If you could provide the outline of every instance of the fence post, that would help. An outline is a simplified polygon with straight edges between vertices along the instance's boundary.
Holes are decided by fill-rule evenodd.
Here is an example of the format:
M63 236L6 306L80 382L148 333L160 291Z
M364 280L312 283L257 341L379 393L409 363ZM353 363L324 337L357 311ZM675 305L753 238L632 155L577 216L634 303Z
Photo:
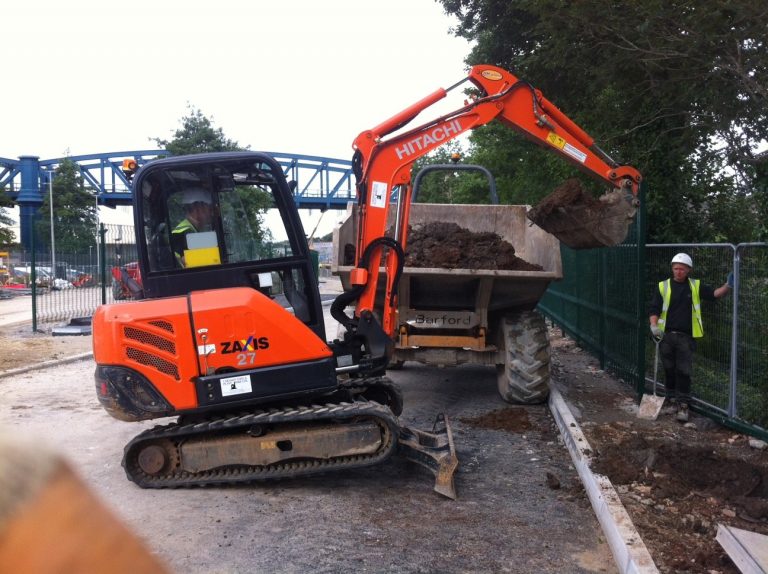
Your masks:
M645 390L645 352L647 321L645 310L646 300L645 286L646 282L646 255L645 251L647 210L646 203L646 183L642 181L639 188L639 198L640 204L638 209L637 232L637 267L636 271L637 285L637 316L638 320L637 337L637 369L636 388L639 402Z
M732 299L732 332L730 366L730 382L728 412L728 417L735 418L737 415L737 390L738 368L738 324L739 302L740 270L740 249L743 244L734 246L733 265L732 269L734 281Z
M30 275L32 299L32 331L37 333L37 309L36 268L36 243L35 239L36 233L36 225L32 225L29 237L30 237L30 247L31 251L30 268Z
M101 303L106 305L106 246L105 241L106 231L104 223L100 223L99 231L100 241L99 247L100 257L99 271L101 280Z
M606 321L607 323L606 303L607 281L606 279L607 273L605 261L606 261L606 249L599 250L598 271L599 282L598 301L598 305L600 309L599 324L599 356L600 368L604 371L606 360Z

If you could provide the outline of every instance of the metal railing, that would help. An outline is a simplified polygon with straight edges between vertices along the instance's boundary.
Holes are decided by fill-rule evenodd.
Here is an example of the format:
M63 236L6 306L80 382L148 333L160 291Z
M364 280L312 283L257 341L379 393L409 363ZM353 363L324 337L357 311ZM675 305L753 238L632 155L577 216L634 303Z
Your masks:
M660 281L670 277L670 261L677 252L685 252L692 256L695 265L692 276L715 288L725 284L729 272L734 272L734 287L729 296L714 302L703 302L702 309L705 336L697 341L692 378L692 405L695 410L740 431L768 439L768 277L768 243L727 244L650 244L640 249L631 234L627 243L614 248L574 252L562 247L564 280L551 285L538 307L541 311L620 379L632 386L639 395L652 387L654 374L654 346L649 335L649 302ZM659 384L663 391L663 369L659 368Z

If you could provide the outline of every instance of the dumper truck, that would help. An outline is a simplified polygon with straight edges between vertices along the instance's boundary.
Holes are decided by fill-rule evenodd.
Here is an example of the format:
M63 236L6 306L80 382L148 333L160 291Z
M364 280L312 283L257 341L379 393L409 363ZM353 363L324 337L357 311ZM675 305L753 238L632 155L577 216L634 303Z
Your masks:
M430 222L454 223L471 232L492 232L514 246L518 257L531 264L541 266L541 270L463 269L404 266L399 282L394 348L390 368L401 368L406 360L437 366L454 366L462 364L477 364L497 367L498 391L507 402L534 403L544 401L548 395L550 353L545 321L535 308L550 282L563 278L559 240L526 219L528 205L469 205L416 203L411 205L410 222L413 229ZM351 289L349 276L353 267L345 261L356 236L358 223L355 209L349 209L347 218L333 233L334 256L331 267L332 273L339 276L345 290ZM377 310L383 306L384 282L380 279L376 302Z

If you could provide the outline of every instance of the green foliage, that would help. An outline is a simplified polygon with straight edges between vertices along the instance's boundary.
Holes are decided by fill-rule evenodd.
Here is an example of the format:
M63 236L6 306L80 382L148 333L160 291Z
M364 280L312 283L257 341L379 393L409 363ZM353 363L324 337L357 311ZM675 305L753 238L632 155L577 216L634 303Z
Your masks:
M172 155L181 155L225 151L241 151L247 149L242 147L236 142L225 137L222 128L214 128L212 121L208 118L198 109L192 106L188 106L189 114L181 119L181 128L176 130L172 140L167 140L156 137L152 138L157 145L165 149Z
M768 130L768 53L766 49L768 6L751 0L702 0L698 2L653 0L570 2L556 0L441 0L446 12L460 18L455 33L476 42L467 63L490 63L507 69L541 89L544 95L593 136L598 144L613 157L640 170L648 185L649 241L659 242L727 240L733 242L756 240L765 232L765 176L758 178L756 151ZM472 135L478 163L489 162L510 198L537 199L560 183L564 173L537 150L524 151L519 136L503 135L491 126Z
M89 247L94 245L96 240L97 218L95 191L87 188L75 162L67 158L63 160L55 172L52 186L54 239L56 252L67 253L78 253L87 252ZM39 246L51 246L50 209L50 193L44 193L39 218L36 224L36 237Z
M271 242L273 238L271 232L265 224L264 219L267 210L274 207L274 199L271 192L252 186L240 190L240 199L246 210L246 216L253 236L251 240L254 243L266 243Z
M13 219L7 214L4 208L12 207L13 203L4 192L4 188L0 188L0 246L7 246L15 242L15 238L11 228L14 223Z

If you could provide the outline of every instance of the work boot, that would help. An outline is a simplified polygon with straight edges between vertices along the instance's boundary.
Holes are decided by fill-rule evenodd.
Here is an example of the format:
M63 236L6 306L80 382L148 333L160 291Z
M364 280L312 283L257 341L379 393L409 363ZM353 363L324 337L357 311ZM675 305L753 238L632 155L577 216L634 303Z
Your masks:
M688 410L688 404L684 403L680 403L677 411L676 420L683 423L688 422L689 418Z

